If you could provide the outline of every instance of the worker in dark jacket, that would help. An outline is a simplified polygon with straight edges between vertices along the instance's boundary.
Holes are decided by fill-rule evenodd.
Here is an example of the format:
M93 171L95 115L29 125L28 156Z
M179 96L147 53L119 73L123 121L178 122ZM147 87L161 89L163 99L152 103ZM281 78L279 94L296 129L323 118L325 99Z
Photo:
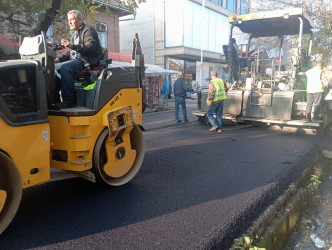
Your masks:
M183 121L179 119L179 105L181 105L183 113L183 119L185 122L189 120L187 118L186 103L186 99L185 101L186 96L186 92L190 91L190 89L187 85L185 81L183 79L183 73L181 72L178 73L178 78L174 83L173 89L174 91L175 111L175 118L178 123L182 122Z
M74 76L79 72L84 69L84 66L87 62L92 67L98 64L99 60L102 59L102 50L98 36L98 35L95 29L83 23L83 18L81 13L76 10L72 10L67 13L69 26L74 32L71 41L64 39L62 39L60 44L68 48L67 52L55 59L56 66L55 89L55 98L54 103L59 103L58 105L62 108L68 108L76 106L76 101L75 88L74 84L76 80ZM60 104L60 98L59 91L61 91L63 102Z

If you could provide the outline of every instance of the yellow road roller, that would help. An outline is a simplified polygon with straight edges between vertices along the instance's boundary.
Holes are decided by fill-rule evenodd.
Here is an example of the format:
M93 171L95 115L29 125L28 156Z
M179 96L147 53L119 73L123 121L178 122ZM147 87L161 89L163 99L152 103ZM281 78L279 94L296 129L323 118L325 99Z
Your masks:
M15 60L0 61L0 234L8 227L17 212L21 199L23 189L47 182L50 178L50 168L56 168L74 173L93 182L97 182L112 186L122 185L130 181L138 172L142 164L145 151L145 146L143 137L142 116L145 106L145 75L144 58L137 33L133 35L132 65L127 67L113 67L110 60L101 59L99 71L93 72L87 72L96 79L88 88L79 80L75 85L77 100L77 107L63 109L52 106L50 101L53 93L54 63L55 53L45 40L45 34L34 37L24 38L20 48L21 59Z

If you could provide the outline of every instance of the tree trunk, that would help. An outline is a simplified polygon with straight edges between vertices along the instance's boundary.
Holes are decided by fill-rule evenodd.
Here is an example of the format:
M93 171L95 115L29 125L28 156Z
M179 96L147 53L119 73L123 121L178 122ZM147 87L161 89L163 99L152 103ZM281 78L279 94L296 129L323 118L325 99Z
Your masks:
M53 21L55 17L59 12L61 5L62 0L53 0L52 2L52 6L51 8L47 10L45 17L44 15L44 20L41 20L37 28L33 30L32 34L36 35L40 34L43 30L44 33L46 33L48 29L52 24Z

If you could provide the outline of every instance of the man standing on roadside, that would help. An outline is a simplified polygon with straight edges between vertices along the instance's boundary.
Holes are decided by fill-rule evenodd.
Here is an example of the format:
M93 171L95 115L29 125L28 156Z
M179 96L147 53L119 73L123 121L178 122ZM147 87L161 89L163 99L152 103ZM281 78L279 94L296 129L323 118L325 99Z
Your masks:
M318 61L313 68L309 70L305 73L307 77L307 99L306 114L306 118L307 122L311 122L311 116L312 106L313 108L313 121L318 123L319 119L319 114L321 102L324 90L326 88L330 85L327 78L323 70L323 66L321 62Z
M186 104L186 99L185 101L186 96L186 92L190 91L190 89L187 85L185 81L183 79L183 72L179 72L178 74L178 78L174 83L174 90L175 110L175 118L178 124L179 123L183 121L179 119L179 105L181 105L183 113L183 119L186 123L188 121L187 117Z
M223 101L228 98L227 97L225 85L222 79L221 79L217 77L218 75L216 71L212 71L211 74L211 80L209 84L209 88L207 102L207 109L206 114L212 126L212 128L208 130L211 132L215 132L216 131L220 133L222 132L222 127L223 105ZM216 113L216 119L213 117L214 113Z

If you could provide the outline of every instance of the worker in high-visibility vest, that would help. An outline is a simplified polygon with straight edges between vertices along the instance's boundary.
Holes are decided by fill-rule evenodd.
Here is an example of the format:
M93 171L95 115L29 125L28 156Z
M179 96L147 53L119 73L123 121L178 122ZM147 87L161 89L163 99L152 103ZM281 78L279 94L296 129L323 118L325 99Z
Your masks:
M307 122L311 122L311 117L312 107L313 109L313 121L318 123L319 119L319 114L321 102L324 90L326 88L330 85L324 71L323 70L323 64L319 61L318 60L313 68L309 70L305 73L307 77L307 99L306 114L306 118Z
M216 71L212 71L211 74L211 80L209 84L209 89L207 101L207 109L206 114L212 126L212 128L208 130L211 132L215 132L216 131L220 133L222 132L222 125L223 107L223 103L225 99L227 99L226 87L222 79L218 78L218 75ZM216 120L214 117L214 113L216 113Z

